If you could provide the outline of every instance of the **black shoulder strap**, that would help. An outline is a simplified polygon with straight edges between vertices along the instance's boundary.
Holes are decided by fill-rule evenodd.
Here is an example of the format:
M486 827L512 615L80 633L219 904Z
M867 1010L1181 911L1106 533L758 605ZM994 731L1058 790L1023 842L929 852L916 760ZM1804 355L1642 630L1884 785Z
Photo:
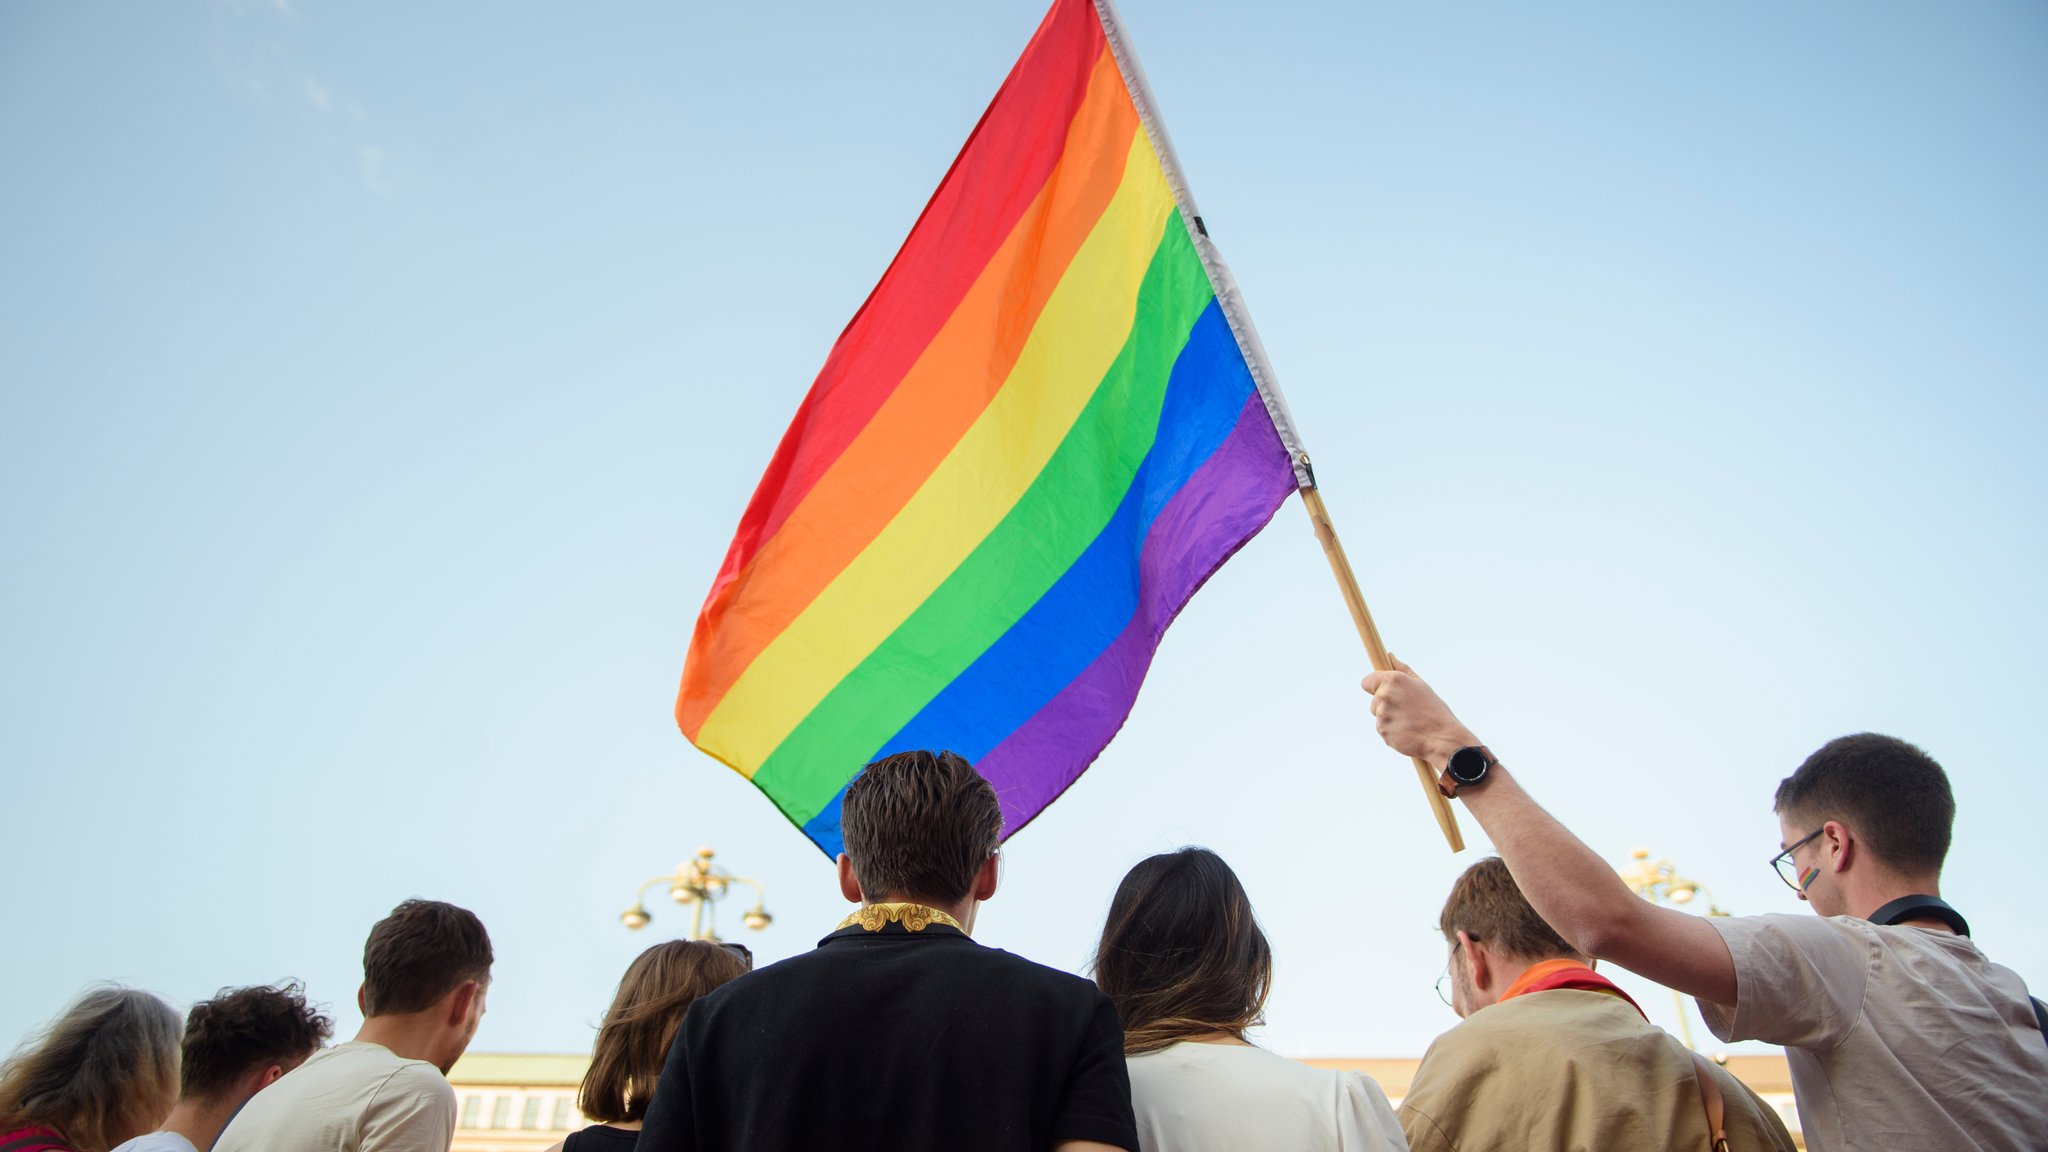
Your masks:
M2029 997L2037 1020L2037 1025L2044 1036L2044 1040L2048 1040L2048 1009L2039 998Z
M1969 937L1969 926L1959 912L1938 897L1915 894L1891 901L1873 912L1868 919L1871 923L1887 926L1895 925L1905 920L1924 917L1939 919L1960 936Z

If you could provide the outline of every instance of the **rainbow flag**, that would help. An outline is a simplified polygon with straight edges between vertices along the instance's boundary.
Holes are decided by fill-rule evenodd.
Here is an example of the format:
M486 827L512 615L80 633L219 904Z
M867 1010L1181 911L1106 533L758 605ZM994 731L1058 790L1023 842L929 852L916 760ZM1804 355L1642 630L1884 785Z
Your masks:
M675 713L683 733L701 749L748 777L829 856L841 850L839 807L847 783L872 759L908 748L951 749L971 759L999 792L1009 835L1042 811L1084 772L1124 723L1165 629L1205 579L1251 537L1308 475L1305 458L1228 271L1211 245L1109 0L1056 0L883 277L837 341L755 491L695 626Z

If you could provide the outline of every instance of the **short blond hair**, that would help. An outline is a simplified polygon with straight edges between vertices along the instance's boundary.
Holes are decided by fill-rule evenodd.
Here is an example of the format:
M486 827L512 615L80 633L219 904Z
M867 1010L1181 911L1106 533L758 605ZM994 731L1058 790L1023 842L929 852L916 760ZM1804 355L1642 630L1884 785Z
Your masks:
M1530 960L1583 957L1537 913L1524 896L1505 863L1496 856L1475 863L1456 881L1440 915L1438 928L1449 942L1461 931L1503 953Z

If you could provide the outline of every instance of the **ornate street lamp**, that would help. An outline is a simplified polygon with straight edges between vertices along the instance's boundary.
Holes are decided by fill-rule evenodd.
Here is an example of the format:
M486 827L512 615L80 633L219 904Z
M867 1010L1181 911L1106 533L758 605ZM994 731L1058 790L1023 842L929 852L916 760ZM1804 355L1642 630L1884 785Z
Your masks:
M641 885L634 905L621 914L621 921L628 929L639 930L653 919L645 904L646 892L658 885L666 884L670 896L677 904L692 907L693 919L689 939L718 941L715 928L716 904L728 896L733 885L750 886L756 894L754 906L743 915L742 922L747 928L758 931L769 926L774 918L765 910L765 891L758 881L731 873L713 864L714 849L700 848L694 858L679 864L673 873L653 877Z
M1632 862L1617 870L1626 885L1638 895L1654 904L1667 904L1688 909L1704 896L1707 906L1705 916L1724 917L1730 915L1716 904L1709 889L1697 882L1680 874L1671 860L1667 858L1651 861L1648 847L1638 846L1631 851ZM1674 989L1673 994L1683 1041L1689 1049L1695 1047L1682 995Z

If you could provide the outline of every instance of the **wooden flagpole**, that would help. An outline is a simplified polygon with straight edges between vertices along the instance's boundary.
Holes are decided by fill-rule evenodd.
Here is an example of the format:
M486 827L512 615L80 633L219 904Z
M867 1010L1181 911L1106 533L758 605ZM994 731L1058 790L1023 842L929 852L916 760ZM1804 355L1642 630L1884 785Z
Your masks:
M1300 494L1372 665L1378 671L1393 671L1394 664L1379 635L1318 489L1313 486L1299 488ZM1454 813L1437 786L1437 774L1421 758L1412 758L1413 763L1440 829L1453 852L1462 851L1465 847ZM1306 466L1305 452L1301 461Z

